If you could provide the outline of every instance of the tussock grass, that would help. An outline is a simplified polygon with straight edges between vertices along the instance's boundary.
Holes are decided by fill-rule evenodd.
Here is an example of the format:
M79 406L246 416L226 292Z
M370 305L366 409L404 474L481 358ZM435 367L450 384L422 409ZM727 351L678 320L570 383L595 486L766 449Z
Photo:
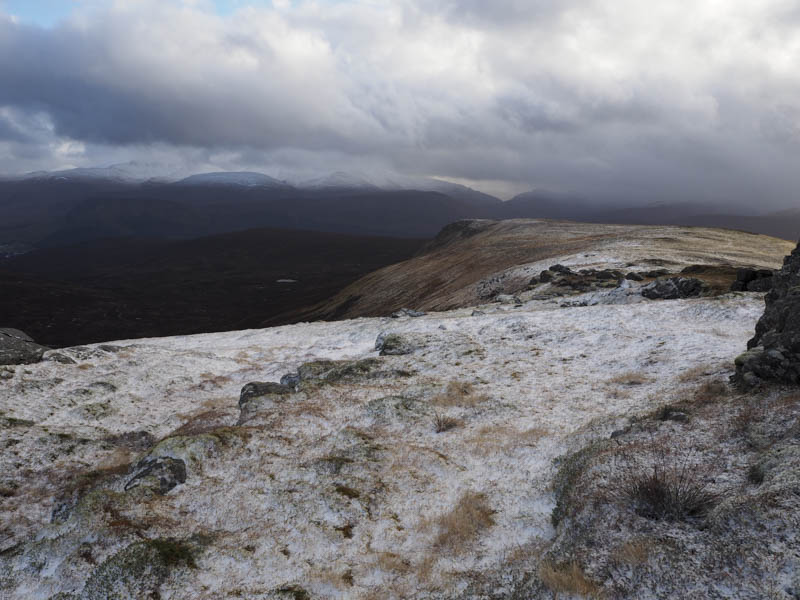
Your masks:
M692 452L677 457L664 444L654 444L651 448L649 460L638 453L622 453L619 463L619 487L616 493L619 499L630 504L635 512L642 517L654 520L683 521L705 516L719 501L720 494L712 491L702 477L704 471L693 457Z
M436 433L441 433L449 431L461 425L461 421L455 418L435 413L433 420L434 429Z

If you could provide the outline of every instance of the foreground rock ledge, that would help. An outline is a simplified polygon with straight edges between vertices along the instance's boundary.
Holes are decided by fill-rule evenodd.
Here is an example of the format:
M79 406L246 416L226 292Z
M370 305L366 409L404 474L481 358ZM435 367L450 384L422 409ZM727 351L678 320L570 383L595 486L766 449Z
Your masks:
M755 336L748 342L748 351L736 358L736 372L733 378L734 382L745 387L752 387L768 381L796 384L800 383L800 242L793 252L785 258L782 269L773 277L773 289L767 294L765 312L757 323Z

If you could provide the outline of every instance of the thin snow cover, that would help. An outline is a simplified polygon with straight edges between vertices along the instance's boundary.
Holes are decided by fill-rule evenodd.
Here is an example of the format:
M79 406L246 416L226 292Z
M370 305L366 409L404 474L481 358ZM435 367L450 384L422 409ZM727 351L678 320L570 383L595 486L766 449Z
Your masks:
M198 174L187 177L178 182L178 184L185 185L209 185L230 186L253 187L288 187L287 183L274 178L259 172L248 172L215 172Z
M10 598L47 598L60 591L79 591L94 566L78 559L80 544L90 544L97 565L132 541L105 537L84 517L50 525L59 473L87 471L121 463L135 464L143 454L102 442L124 433L145 431L156 441L204 420L234 428L238 442L211 448L187 463L187 481L163 495L120 508L116 518L139 523L149 538L209 535L209 548L196 556L197 570L175 569L160 588L163 598L273 597L269 593L296 584L316 598L351 598L378 591L386 597L428 597L462 592L476 573L495 574L514 551L551 538L553 460L593 436L607 437L625 418L652 410L690 391L680 374L702 365L720 377L728 374L735 355L743 348L764 305L761 295L730 294L722 297L566 308L532 300L521 307L491 305L476 317L470 308L406 319L375 318L299 324L269 329L120 342L58 351L78 364L50 361L16 368L0 386L0 418L22 420L0 431L1 473L19 487L0 507L0 550L23 544L0 579ZM326 385L287 401L259 421L236 428L240 388L252 381L276 381L308 361L361 359L377 357L387 377ZM484 494L494 523L455 547L441 545L441 516L448 514L466 493ZM386 331L407 337L418 348L409 355L376 357L375 339ZM446 402L440 400L450 381L473 385L462 397ZM437 434L433 422L437 415L458 420L455 428Z

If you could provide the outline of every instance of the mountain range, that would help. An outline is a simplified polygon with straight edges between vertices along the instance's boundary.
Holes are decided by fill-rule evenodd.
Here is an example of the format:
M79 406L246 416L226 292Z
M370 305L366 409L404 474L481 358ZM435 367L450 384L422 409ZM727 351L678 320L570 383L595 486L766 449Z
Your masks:
M263 227L416 238L434 236L444 225L463 218L511 219L516 218L543 218L584 222L630 224L664 224L723 227L773 235L794 241L800 228L800 208L768 214L739 214L716 205L681 202L628 206L539 190L524 193L506 201L462 185L438 179L398 175L337 172L317 178L287 181L256 172L214 172L186 175L181 168L163 167L164 174L153 176L153 165L128 163L104 168L84 168L0 178L0 245L26 244L38 247L56 247L93 239L128 237L184 239Z

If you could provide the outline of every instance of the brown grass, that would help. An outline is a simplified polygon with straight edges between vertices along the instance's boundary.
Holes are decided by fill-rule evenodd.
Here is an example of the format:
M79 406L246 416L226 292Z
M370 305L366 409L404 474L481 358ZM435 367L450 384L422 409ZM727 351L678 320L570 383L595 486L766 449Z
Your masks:
M232 381L231 377L224 375L215 375L208 372L205 372L200 374L201 381L195 385L193 389L208 390L220 388Z
M700 380L702 377L710 375L715 371L715 367L710 364L703 364L705 365L700 365L687 370L680 374L677 378L680 383L691 383Z
M632 371L623 373L612 378L607 381L608 384L617 385L636 386L646 384L652 380L648 377L639 372Z
M437 395L432 398L431 403L443 407L451 407L455 406L462 407L473 407L488 400L488 396L475 393L473 384L466 382L451 381L444 392Z
M226 410L208 410L193 416L169 435L168 437L179 435L198 435L212 431L223 427L234 419Z
M620 563L633 566L643 564L648 560L650 553L651 545L648 541L639 539L640 540L630 540L617 547L613 553L613 559Z
M728 385L724 381L718 380L711 380L705 382L698 387L694 394L694 401L699 404L703 405L718 402L724 399L728 396L730 390Z
M377 555L377 565L382 571L397 574L409 574L412 570L412 565L410 561L402 556L391 552L382 552Z
M452 510L436 519L435 523L438 528L438 534L434 543L435 548L454 552L460 552L466 550L466 546L479 537L481 533L492 526L495 522L493 516L495 512L490 506L486 494L469 492L462 496Z
M505 452L520 447L535 447L541 439L549 434L548 430L536 427L522 431L507 425L483 425L468 441L468 446L472 452L483 457L499 452Z
M555 565L546 561L539 566L539 577L547 588L554 593L554 597L561 593L578 595L587 598L602 598L601 588L584 574L577 562Z

